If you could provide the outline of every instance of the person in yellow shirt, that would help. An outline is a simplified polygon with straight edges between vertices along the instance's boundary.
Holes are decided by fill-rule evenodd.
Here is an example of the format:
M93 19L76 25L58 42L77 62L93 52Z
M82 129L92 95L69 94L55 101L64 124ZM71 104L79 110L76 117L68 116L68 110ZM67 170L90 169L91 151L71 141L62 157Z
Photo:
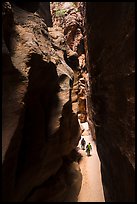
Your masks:
M87 156L90 156L90 152L92 149L92 147L90 143L88 143L86 147L86 150Z

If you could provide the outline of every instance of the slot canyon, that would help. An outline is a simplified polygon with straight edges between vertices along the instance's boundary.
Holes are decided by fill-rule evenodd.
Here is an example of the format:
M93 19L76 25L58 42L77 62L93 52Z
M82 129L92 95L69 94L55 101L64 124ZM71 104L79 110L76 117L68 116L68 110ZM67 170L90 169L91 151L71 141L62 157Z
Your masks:
M79 202L83 201L90 202L135 202L135 21L135 2L31 2L9 1L2 3L2 202ZM81 142L82 138L91 143L91 155L87 157L86 150L81 150Z

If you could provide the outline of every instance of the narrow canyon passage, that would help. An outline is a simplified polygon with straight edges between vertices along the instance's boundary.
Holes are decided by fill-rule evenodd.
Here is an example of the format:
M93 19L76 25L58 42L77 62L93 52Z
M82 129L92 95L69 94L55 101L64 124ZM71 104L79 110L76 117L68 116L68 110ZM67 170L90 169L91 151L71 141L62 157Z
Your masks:
M135 191L134 187L135 173L135 125L134 106L135 102L134 83L135 68L134 45L134 3L124 2L117 3L73 2L35 2L3 1L2 6L2 202L129 202L134 201ZM91 155L87 156L86 151L81 149L81 141L83 139L92 146Z
M80 150L78 150L82 156L82 157L79 163L82 175L82 183L80 192L78 196L78 202L105 202L101 176L100 165L100 161L97 153L95 141L93 139L91 134L89 130L88 124L86 121L85 123L81 123L81 125L85 130L83 133L81 140L83 137L88 145L89 141L92 147L91 156L87 156L86 151L81 149L81 141L79 141L78 148Z

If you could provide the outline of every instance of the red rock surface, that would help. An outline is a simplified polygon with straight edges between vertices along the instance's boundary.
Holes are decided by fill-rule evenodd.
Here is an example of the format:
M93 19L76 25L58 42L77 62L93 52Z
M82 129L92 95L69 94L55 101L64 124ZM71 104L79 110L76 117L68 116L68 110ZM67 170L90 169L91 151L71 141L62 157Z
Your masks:
M3 43L3 111L3 170L3 201L21 201L19 202L27 201L64 201L70 185L66 180L66 174L62 167L71 169L71 164L66 167L64 157L68 156L77 145L80 137L80 129L77 114L77 109L73 110L71 91L73 87L72 81L75 76L73 69L67 64L64 58L64 51L66 51L68 58L73 56L74 52L70 49L64 41L64 36L62 30L47 27L43 18L38 13L39 8L37 4L33 4L21 3L15 5L14 3L11 4L3 3L3 34L4 38ZM11 23L10 34L7 38L7 31L9 31L9 24ZM74 192L75 196L79 192ZM54 188L52 178L54 181ZM8 50L6 45L8 45Z
M96 136L97 148L101 162L101 169L106 202L107 201L112 202L135 202L135 49L134 51L135 35L134 12L135 6L133 2L121 2L117 3L103 2L98 5L98 3L93 2L91 3L86 3L86 29L87 33L86 52L86 56L90 81L92 81L91 88L91 98L89 103L90 117L93 116L96 132Z

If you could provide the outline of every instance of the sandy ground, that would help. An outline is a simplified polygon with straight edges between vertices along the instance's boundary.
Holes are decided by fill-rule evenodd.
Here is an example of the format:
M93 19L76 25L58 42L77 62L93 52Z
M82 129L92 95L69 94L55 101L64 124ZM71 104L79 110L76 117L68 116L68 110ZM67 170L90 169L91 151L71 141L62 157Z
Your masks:
M79 151L82 155L83 156L81 161L80 162L80 167L82 175L82 183L80 192L78 198L78 202L105 202L104 197L103 189L102 184L100 168L100 161L97 153L96 146L88 130L88 124L87 122L81 124L85 130L82 135L82 140L83 136L86 141L86 145L89 141L91 143L92 147L91 156L88 157L86 154L85 150L81 150L81 147L80 145L81 139L78 146L79 147Z

